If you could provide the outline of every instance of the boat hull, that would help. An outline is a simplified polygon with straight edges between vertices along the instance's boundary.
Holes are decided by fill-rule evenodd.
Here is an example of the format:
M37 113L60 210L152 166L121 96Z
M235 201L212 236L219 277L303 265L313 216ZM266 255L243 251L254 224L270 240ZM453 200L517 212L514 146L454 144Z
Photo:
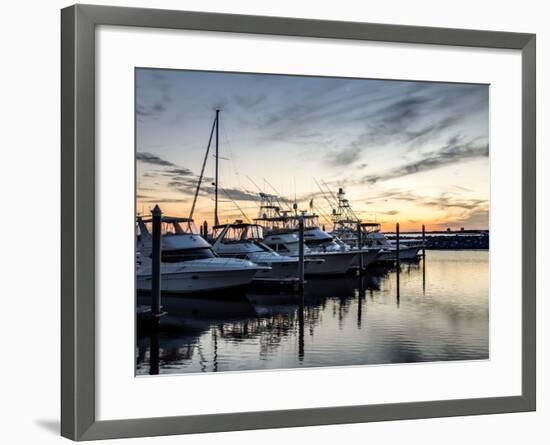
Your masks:
M359 255L359 251L356 257L352 263L352 268L356 268L356 269L360 267L360 255L362 256L363 262L363 267L365 268L369 265L373 263L377 260L380 251L377 249L362 249Z
M400 261L414 260L418 258L418 251L421 249L418 247L411 247L407 248L401 248L399 253L399 257ZM379 254L377 261L382 262L392 262L396 260L396 253L395 249L390 251L384 251Z
M305 270L305 275L343 275L353 268L353 263L358 255L357 253L353 252L312 252L305 255L306 260L309 259L322 259L323 262L312 262L309 264L306 263Z
M251 283L259 269L242 269L244 270L220 271L194 271L167 273L161 274L161 291L181 294L186 294L211 291L232 288L246 285ZM139 291L151 291L151 275L137 275L136 280L136 286Z
M294 261L287 261L264 263L256 263L263 266L268 266L272 269L264 270L259 270L254 277L254 282L260 283L264 282L271 283L279 282L284 283L288 282L290 283L298 281L298 260Z

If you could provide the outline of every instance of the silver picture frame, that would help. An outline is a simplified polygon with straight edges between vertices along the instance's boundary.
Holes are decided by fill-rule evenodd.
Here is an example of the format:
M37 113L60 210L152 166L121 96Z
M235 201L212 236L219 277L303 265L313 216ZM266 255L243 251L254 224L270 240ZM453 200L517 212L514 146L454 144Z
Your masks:
M318 425L531 411L536 409L536 226L535 150L536 92L535 59L536 38L535 34L439 28L195 12L85 5L74 5L61 11L61 328L61 435L74 440L87 440ZM522 370L522 394L516 396L336 407L114 420L96 420L95 332L96 328L95 303L95 124L95 28L100 25L107 25L289 36L508 49L521 50L522 76Z

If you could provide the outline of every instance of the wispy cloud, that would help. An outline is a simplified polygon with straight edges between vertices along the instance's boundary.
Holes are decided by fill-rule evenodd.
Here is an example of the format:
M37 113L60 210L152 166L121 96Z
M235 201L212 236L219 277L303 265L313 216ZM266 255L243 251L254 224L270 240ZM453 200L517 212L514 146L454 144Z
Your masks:
M175 178L168 182L169 188L185 196L193 196L195 195L198 182L198 176L195 175L187 177L181 177ZM253 201L257 202L259 199L259 194L255 192L242 188L228 187L220 187L217 195L221 198L225 196L231 200L238 201ZM213 178L205 177L201 183L200 196L213 198L215 193L215 187L212 183Z
M158 156L148 152L136 152L136 159L141 162L154 165L166 167L175 167L175 164L171 162L161 158Z
M443 221L445 215L457 219L482 216L484 189L482 164L476 164L471 177L466 174L471 164L459 165L467 160L486 157L488 152L488 89L485 85L265 75L227 73L144 70L137 74L136 96L137 118L136 138L142 150L138 155L138 191L145 196L190 201L196 190L198 175L216 106L223 106L220 133L221 158L231 162L220 162L220 196L222 212L235 211L230 200L241 201L239 208L257 207L257 193L242 188L243 177L250 176L257 183L269 181L288 194L295 195L302 209L314 195L316 207L333 208L316 191L311 177L324 178L332 191L342 185L364 216L373 206L385 219L420 220L430 215ZM204 177L203 181L197 211L211 211L214 187L210 177ZM443 168L451 165L458 176L447 177ZM209 157L206 174L213 177L213 167ZM403 190L387 190L397 183ZM146 194L140 186L155 188ZM411 177L395 183L390 179ZM298 178L297 186L292 187L293 178ZM454 190L449 181L457 182ZM230 199L221 189L227 189Z
M360 158L361 154L361 150L357 147L351 147L338 151L332 151L327 154L325 158L327 163L333 166L344 166L352 164Z
M167 111L168 108L173 101L171 93L171 87L163 73L158 71L146 70L147 74L149 74L149 80L151 87L148 91L152 94L146 98L143 98L140 102L136 102L136 114L138 118L147 119L157 119L159 115Z
M265 103L267 99L266 94L262 94L252 95L234 95L234 99L237 104L241 107L249 110L259 106Z
M409 175L432 170L454 163L476 158L485 157L489 156L489 147L487 142L482 142L476 139L465 142L462 142L462 137L456 136L448 140L447 144L437 151L429 153L420 159L394 168L385 173L374 175L368 175L364 177L364 181L372 184L380 181L384 181Z

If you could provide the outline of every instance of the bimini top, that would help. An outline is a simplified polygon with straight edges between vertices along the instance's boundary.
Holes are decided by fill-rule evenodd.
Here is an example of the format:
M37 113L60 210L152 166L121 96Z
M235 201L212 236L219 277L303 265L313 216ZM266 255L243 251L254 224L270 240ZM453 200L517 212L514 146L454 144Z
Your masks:
M257 224L247 223L245 223L241 220L237 220L233 223L220 224L213 226L213 230L219 229L226 228L224 227L230 226L233 228L238 228L236 229L251 227L262 227Z
M193 223L194 221L192 218L180 217L164 216L163 214L162 218L162 222L167 223ZM142 222L147 223L151 223L152 221L152 217L149 217L145 218L141 216L137 216L138 219L141 219Z
M363 222L359 225L361 225L361 227L367 227L376 228L380 228L380 223L370 222Z

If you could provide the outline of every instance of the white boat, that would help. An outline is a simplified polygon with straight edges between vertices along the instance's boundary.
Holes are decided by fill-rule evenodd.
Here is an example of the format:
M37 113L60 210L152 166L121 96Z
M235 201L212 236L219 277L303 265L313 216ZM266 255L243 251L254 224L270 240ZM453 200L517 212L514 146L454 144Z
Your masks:
M353 260L351 264L351 268L359 268L362 255L363 267L365 268L376 260L381 249L377 247L371 247L363 246L359 248L356 246L352 246L342 241L339 237L321 230L318 226L310 226L304 230L304 239L307 246L314 252L346 252L350 255L354 256Z
M342 240L346 245L364 248L372 248L380 250L374 260L382 262L396 261L397 251L396 241L390 240L380 231L381 227L379 223L371 222L362 222L354 212L348 199L345 198L345 191L340 187L336 196L335 196L337 207L333 210L332 217L334 228L330 234ZM417 258L419 250L422 248L422 242L400 240L399 245L399 260L413 260ZM359 239L359 226L361 231L361 242Z
M306 260L316 259L324 261L320 262L316 261L307 264L309 265L304 270L306 275L337 275L346 274L352 267L353 262L357 254L352 254L346 251L322 251L318 250L314 251L306 245L304 247L304 256ZM293 232L280 232L270 234L265 237L263 242L277 253L295 257L299 256L299 238L297 234Z
M397 256L397 246L395 242L391 242L382 232L374 231L364 235L365 244L369 246L381 249L377 261L384 262L388 262L395 261ZM418 256L418 252L423 248L419 245L411 245L399 243L399 260L415 260Z
M238 221L233 224L214 226L214 236L213 249L219 256L223 257L247 259L259 265L271 267L269 269L259 270L254 279L255 282L278 283L293 283L299 281L299 261L297 257L277 253L263 242L263 230L261 226ZM323 260L304 259L304 269L305 273L316 264L321 264Z
M306 275L339 275L344 274L353 269L357 256L357 252L352 252L346 247L335 242L331 236L319 229L316 223L318 217L314 214L298 213L297 205L293 204L294 214L289 210L283 210L278 197L264 193L260 193L261 202L259 216L254 220L263 226L266 235L263 242L277 253L292 256L299 256L299 244L298 227L300 219L304 221L304 255L306 259L323 259L323 263L313 264L305 270Z
M208 242L190 230L192 220L185 218L179 218L163 217L163 222L172 226L174 231L165 233L161 239L162 251L161 274L161 291L181 294L210 291L236 287L251 283L255 276L260 271L269 270L269 267L258 265L245 259L229 258L221 258L217 256ZM152 248L151 235L144 219L138 217L138 225L140 233L138 239L138 255L136 275L137 290L151 290L152 267L151 252ZM180 223L187 223L189 230L184 229Z

